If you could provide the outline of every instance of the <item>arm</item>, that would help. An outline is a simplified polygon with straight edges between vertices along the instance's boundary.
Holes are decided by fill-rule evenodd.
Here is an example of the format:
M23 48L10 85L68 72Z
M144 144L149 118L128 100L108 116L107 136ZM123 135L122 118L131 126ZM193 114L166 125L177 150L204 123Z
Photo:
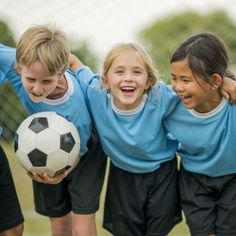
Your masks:
M74 72L75 72L80 68L84 66L84 65L75 55L71 54L70 53L69 60L69 68Z
M8 47L1 44L0 45L0 83L4 83L13 79L16 74L16 72L14 66L15 62L15 58L16 50L13 48Z

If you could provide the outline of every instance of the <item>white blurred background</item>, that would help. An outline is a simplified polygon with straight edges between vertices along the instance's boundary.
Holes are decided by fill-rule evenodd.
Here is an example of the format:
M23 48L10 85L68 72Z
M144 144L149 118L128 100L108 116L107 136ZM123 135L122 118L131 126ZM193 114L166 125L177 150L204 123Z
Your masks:
M5 20L15 33L17 39L25 29L33 24L49 23L54 22L64 30L72 40L85 40L99 57L103 57L109 48L117 42L126 41L136 41L136 33L150 24L154 21L167 15L183 11L190 10L206 13L216 9L225 10L231 16L236 19L236 0L134 0L64 0L66 1L58 0L1 0L0 7L0 17Z

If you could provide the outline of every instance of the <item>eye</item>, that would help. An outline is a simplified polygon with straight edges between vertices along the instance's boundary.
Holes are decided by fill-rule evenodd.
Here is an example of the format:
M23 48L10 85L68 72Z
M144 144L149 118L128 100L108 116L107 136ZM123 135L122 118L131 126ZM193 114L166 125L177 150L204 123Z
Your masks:
M30 82L34 82L36 80L33 78L29 77L25 77L26 80Z
M50 84L54 81L50 80L44 80L43 83L46 84Z
M134 74L138 75L142 74L142 72L138 70L136 70L135 69Z
M115 73L116 74L120 75L124 73L124 71L122 70L119 70L115 71Z
M187 83L191 82L189 79L185 78L183 78L183 82Z

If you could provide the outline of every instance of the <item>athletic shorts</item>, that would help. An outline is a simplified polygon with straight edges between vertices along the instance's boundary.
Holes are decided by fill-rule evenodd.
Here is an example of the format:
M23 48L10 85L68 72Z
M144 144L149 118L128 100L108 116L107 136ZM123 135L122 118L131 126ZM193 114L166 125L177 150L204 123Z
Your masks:
M10 168L7 157L2 147L0 145L0 232L7 230L23 223L25 221L24 220L21 209L18 199L13 180Z
M102 149L99 138L95 132L93 132L88 143L88 151L85 155L81 157L80 161L76 167L71 171L67 177L63 179L60 183L55 185L39 183L40 182L33 181L34 198L35 209L39 214L50 217L60 217L65 215L72 211L74 214L90 214L94 213L98 210L99 206L100 195L102 188L105 174L107 158Z
M213 234L223 236L232 236L236 235L236 174L228 175L220 177L211 177L186 171L183 167L181 167L180 174L180 187L182 207L185 214L187 223L190 229L192 236L204 236Z
M125 171L116 167L110 162L110 168L104 213L104 222L103 227L114 235L119 236L166 236L175 225L181 221L181 213L179 197L177 162L175 158L174 160L162 163L158 169L150 173L138 174Z

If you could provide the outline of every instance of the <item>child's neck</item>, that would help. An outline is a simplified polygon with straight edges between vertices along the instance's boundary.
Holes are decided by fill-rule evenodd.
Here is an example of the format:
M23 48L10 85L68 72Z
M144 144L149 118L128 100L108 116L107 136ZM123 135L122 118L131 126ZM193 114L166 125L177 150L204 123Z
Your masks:
M63 75L59 80L58 85L57 83L56 89L46 98L53 100L58 99L64 96L65 94L68 90L68 84L65 76Z
M136 107L132 109L126 109L126 110L118 108L115 104L114 102L114 98L112 94L110 94L111 104L113 111L114 111L119 114L122 115L133 115L137 113L142 110L146 103L147 98L147 94L144 94L142 99L139 105Z
M214 110L221 104L222 100L223 99L221 95L217 94L217 95L213 97L212 96L210 100L203 105L202 105L197 108L195 108L196 111L200 113L206 113L210 112Z

